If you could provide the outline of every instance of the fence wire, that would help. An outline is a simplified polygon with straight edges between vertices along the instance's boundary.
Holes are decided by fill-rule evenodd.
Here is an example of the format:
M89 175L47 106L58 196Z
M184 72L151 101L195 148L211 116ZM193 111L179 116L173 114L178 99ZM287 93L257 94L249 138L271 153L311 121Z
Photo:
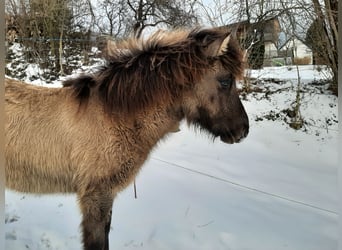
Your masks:
M318 210L332 214L337 215L339 214L335 211L314 205L301 201L300 201L280 195L265 191L252 187L235 182L228 179L223 178L212 175L196 170L177 164L167 161L158 158L152 157L152 159L163 163L167 166L171 167L175 167L190 172L216 180L227 183L234 186L247 190L279 199L284 200L288 202L297 204L303 206L309 207L313 209Z

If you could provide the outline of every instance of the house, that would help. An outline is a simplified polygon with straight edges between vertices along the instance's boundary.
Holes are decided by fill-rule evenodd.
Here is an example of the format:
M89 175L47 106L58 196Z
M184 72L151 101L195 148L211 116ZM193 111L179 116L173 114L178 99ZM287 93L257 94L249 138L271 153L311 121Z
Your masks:
M243 21L231 24L223 27L235 32L239 41L241 45L244 49L248 49L248 61L251 67L255 68L259 68L263 66L270 66L271 59L278 56L277 49L279 39L280 27L279 20L276 18L269 18L253 23L247 21Z
M267 66L275 66L296 64L300 64L304 65L313 63L313 54L311 50L300 38L293 37L285 41L282 45L279 38L281 31L279 20L276 18L269 18L251 24L249 21L243 21L227 25L222 27L233 31L236 35L243 49L248 49L248 63L251 68L259 68Z
M286 64L293 64L306 65L313 64L313 54L311 49L302 41L296 37L293 37L289 39L279 48L279 57L283 56L282 57L285 59Z

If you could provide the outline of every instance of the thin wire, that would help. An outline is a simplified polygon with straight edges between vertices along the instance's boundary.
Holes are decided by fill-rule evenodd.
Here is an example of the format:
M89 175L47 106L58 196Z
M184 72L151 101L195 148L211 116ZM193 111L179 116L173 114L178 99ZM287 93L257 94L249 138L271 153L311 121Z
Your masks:
M231 181L230 180L218 177L199 171L188 168L174 163L163 160L158 158L152 157L153 160L159 161L166 164L167 165L183 169L184 170L214 179L236 186L240 187L241 188L256 192L276 198L288 201L289 202L294 203L305 206L315 209L333 214L338 215L338 212L323 208L310 204L292 199L282 196L268 192L264 191L244 185Z
M17 37L16 40L23 41L46 41L44 42L53 41L70 41L87 42L96 42L96 40L87 39L75 38L60 38L42 37Z

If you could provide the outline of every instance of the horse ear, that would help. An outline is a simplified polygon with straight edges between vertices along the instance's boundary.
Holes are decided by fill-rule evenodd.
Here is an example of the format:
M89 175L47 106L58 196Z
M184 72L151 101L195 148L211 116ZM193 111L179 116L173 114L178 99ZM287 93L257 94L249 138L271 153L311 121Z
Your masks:
M217 52L217 55L215 56L220 56L224 54L227 51L229 42L230 40L231 35L229 33L229 36L228 34L222 42Z
M205 47L205 51L206 55L210 57L214 57L219 56L224 54L228 47L228 46L231 36L230 34L222 34L222 32L204 30L195 35L197 41L203 46Z
M246 62L248 57L248 49L244 49L246 50L243 50L242 54L243 52L243 61Z
M229 43L231 36L229 33L227 36L222 37L218 38L210 44L209 45L206 50L208 56L211 57L215 57L223 55L228 49Z

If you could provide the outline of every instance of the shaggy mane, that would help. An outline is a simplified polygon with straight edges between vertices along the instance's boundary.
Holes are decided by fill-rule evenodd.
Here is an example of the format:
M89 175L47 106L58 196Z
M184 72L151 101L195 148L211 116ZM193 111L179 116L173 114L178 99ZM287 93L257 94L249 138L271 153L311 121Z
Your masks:
M87 103L91 93L98 95L99 100L103 103L106 113L111 114L119 112L133 113L156 104L162 104L171 105L176 99L180 97L184 90L192 88L213 66L215 60L220 60L223 66L229 70L234 76L239 77L243 70L242 54L235 39L230 39L228 50L221 56L217 58L206 56L206 48L215 41L226 37L227 32L217 29L209 29L203 30L195 29L190 31L184 31L180 30L171 32L159 31L146 40L134 38L116 43L108 43L106 52L107 56L107 64L101 68L94 75L84 75L74 79L69 79L63 83L63 87L71 87L75 96L79 100L81 105Z

